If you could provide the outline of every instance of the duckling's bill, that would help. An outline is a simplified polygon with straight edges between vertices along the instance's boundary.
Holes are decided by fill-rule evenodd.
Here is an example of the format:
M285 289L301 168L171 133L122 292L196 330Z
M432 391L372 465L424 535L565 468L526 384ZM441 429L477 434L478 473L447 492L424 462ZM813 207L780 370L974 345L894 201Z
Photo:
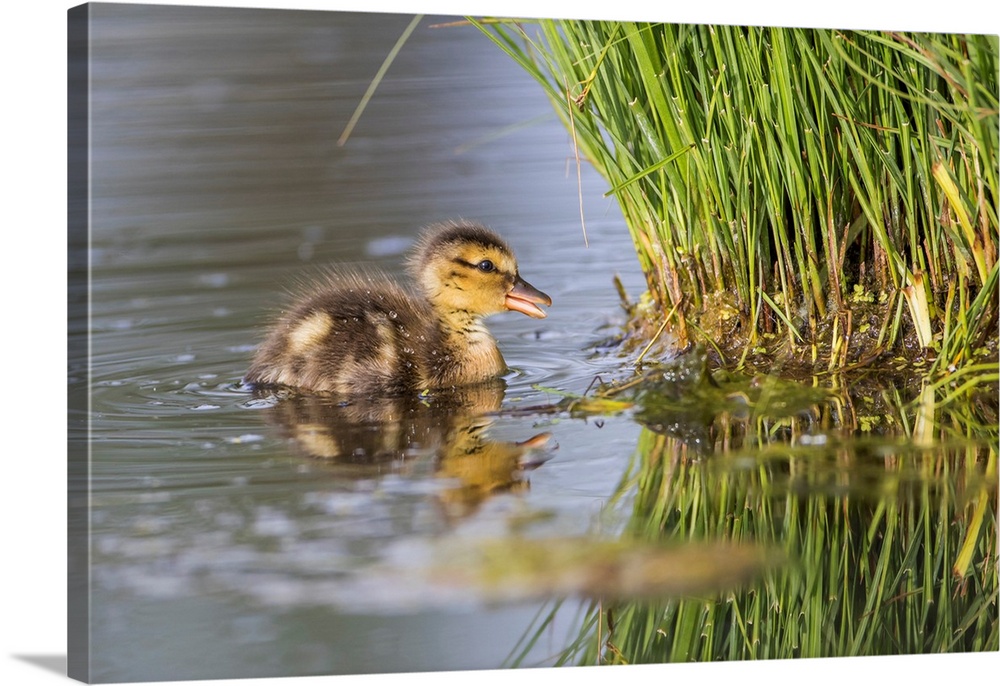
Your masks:
M534 318L545 318L548 314L536 305L543 304L550 307L552 302L550 297L532 286L517 275L513 289L507 293L505 299L505 307L509 310L518 311Z

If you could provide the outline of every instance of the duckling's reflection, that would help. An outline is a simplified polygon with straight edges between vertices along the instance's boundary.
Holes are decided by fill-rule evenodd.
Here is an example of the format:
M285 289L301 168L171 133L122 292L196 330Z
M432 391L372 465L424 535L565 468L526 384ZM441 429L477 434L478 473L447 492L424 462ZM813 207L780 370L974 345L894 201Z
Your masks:
M372 399L357 398L348 400L331 395L294 393L280 399L268 411L268 419L305 454L349 474L360 476L406 471L429 455L433 456L434 474L452 480L458 485L445 490L441 498L450 516L464 516L474 511L493 493L520 490L527 487L526 472L538 466L547 459L550 435L542 432L520 442L492 441L487 433L504 398L505 383L499 379L418 397L408 396Z

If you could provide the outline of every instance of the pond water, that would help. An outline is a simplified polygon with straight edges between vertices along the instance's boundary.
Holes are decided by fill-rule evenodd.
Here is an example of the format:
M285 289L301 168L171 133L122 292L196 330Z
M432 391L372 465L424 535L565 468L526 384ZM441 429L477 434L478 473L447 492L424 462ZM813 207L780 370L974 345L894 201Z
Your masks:
M473 218L491 225L514 245L524 277L553 296L550 317L539 322L513 313L490 320L510 368L506 390L483 401L495 411L554 401L535 384L581 393L595 376L617 368L593 349L622 317L612 279L617 274L637 294L642 282L624 225L598 178L582 169L589 248L583 239L573 148L540 89L472 26L437 27L426 17L411 37L343 148L336 141L409 16L97 5L92 8L92 354L92 670L96 681L499 667L537 611L537 605L471 611L461 598L427 604L386 584L367 589L353 582L379 562L443 537L505 536L523 521L530 535L585 533L591 529L634 446L639 427L621 418L594 423L499 415L488 433L501 446L550 432L541 467L525 475L509 457L496 474L443 474L428 454L396 452L350 463L315 460L294 436L297 420L238 386L268 318L286 302L287 289L325 264L366 262L395 273L419 228L452 217ZM441 426L442 417L428 414L397 430Z
M623 360L603 347L624 319L613 277L636 297L644 286L624 223L602 180L584 164L579 186L571 141L539 87L472 26L442 26L449 18L424 18L392 65L344 147L336 143L380 65L411 19L403 16L95 4L91 11L91 229L89 249L91 314L70 321L70 341L90 340L91 679L98 682L495 668L511 664L549 666L579 630L579 603L564 604L538 642L518 645L550 607L548 594L494 592L481 583L452 583L451 555L485 541L564 540L616 534L627 527L634 496L620 488L639 455L662 454L663 446L649 448L650 432L628 413L589 418L534 409L586 391L595 378L621 375ZM515 247L523 277L553 297L548 319L535 320L512 313L492 318L489 324L512 370L504 384L449 403L385 403L347 407L316 398L256 398L239 383L268 320L285 302L288 289L330 264L372 264L395 274L420 227L456 216L479 220L496 228ZM983 453L995 463L995 449L976 447L968 471L979 479ZM844 491L830 459L820 480ZM792 475L779 486L782 497L802 486ZM918 465L902 481L922 484ZM542 589L560 586L529 575ZM392 422L361 421L391 414Z

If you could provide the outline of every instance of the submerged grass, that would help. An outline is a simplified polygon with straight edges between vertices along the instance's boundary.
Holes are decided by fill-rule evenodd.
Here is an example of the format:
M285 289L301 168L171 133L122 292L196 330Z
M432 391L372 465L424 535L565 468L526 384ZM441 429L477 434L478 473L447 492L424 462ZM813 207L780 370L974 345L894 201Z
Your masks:
M622 209L647 280L649 301L634 312L649 332L667 323L676 348L704 339L732 369L785 362L828 370L869 363L889 353L934 358L929 374L938 379L966 368L966 380L979 385L995 382L996 376L981 373L982 362L997 363L998 42L996 36L927 34L562 20L471 20L542 84L571 133L578 152L604 176ZM711 318L722 308L729 316Z

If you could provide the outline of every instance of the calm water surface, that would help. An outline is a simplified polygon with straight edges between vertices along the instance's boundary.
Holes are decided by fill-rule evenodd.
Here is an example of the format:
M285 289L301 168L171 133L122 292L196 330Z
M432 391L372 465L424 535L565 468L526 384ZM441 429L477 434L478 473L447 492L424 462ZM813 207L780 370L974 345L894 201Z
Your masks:
M535 385L583 393L595 375L615 371L620 361L603 357L595 347L621 318L612 278L616 273L636 295L642 282L624 226L601 181L584 167L583 186L589 247L583 242L573 149L540 89L474 28L420 24L343 148L335 142L409 17L97 5L92 12L92 371L93 679L104 681L499 667L532 621L538 605L491 606L472 591L434 591L399 580L409 561L431 558L440 540L592 533L634 447L639 427L624 418L595 422L518 415L510 410L558 400ZM410 409L396 435L331 436L344 421L337 408L289 406L251 397L239 384L265 323L299 279L331 263L367 263L395 272L419 227L456 216L492 224L516 248L523 276L554 298L549 318L539 321L512 314L490 320L512 372L503 391L473 401L472 410L492 410L489 431L475 425L477 449L491 450L496 463L484 468L439 458L450 449L448 430L467 428L474 413ZM545 463L525 473L509 447L544 432L552 437L529 461ZM354 460L316 460L335 438L357 453ZM562 635L537 645L531 664L545 664ZM382 583L372 569L397 569Z

